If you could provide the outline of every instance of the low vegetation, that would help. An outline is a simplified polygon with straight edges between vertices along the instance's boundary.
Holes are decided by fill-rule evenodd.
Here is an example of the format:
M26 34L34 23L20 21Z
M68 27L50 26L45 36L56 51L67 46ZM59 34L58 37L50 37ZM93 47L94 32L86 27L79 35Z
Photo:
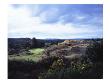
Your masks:
M28 49L22 52L10 55L9 54L8 63L8 78L15 78L22 79L20 78L34 79L102 79L103 77L103 40L101 39L95 39L91 40L65 40L64 42L60 42L57 44L52 44L50 43L47 47L47 43L45 46L37 47L35 49L35 45L32 49L32 47L28 47Z
M42 58L42 54L44 50L43 48L34 48L36 49L31 49L28 51L23 52L18 54L13 55L9 55L8 58L9 60L13 60L26 61L33 61L37 62L38 60Z

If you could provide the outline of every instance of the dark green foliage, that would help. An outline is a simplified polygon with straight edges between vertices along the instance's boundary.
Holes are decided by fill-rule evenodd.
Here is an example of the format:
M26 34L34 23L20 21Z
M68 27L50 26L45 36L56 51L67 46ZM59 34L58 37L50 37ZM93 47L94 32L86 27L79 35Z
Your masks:
M85 44L91 44L87 47L86 51L86 55L78 56L71 58L67 58L68 54L66 55L62 52L60 51L63 50L63 52L65 48L65 50L69 47L71 47L71 45L63 47L65 46L61 45L53 45L53 47L47 47L44 55L41 60L37 61L39 62L35 62L28 60L30 61L22 61L12 60L14 61L9 60L8 63L8 78L17 78L22 79L20 78L27 79L25 78L31 79L35 78L44 79L102 79L103 77L103 41L101 40L88 40L88 42L87 43L85 39ZM78 47L76 47L75 48L71 48L71 51L75 52L76 51L79 52L80 52L80 49ZM34 39L36 43L42 42L40 40L36 39ZM41 45L35 44L32 46L36 45L36 47L41 47ZM54 54L53 54L49 52L53 52L54 50ZM77 48L78 48L78 51L77 50ZM78 44L80 44L79 42Z
M56 43L61 42L65 40L54 39L50 40L52 39L45 39L45 40L33 38L34 39L26 38L8 38L8 55L11 55L18 54L24 51L25 49L26 51L29 50L31 48L40 48L48 46L46 45L48 44L52 44L50 45L54 44L58 44Z
M102 69L103 67L101 63L96 63L94 64L81 62L80 60L76 59L75 60L77 61L74 61L74 60L70 62L69 66L65 66L67 65L65 64L63 59L58 59L58 60L53 62L52 66L49 68L47 72L41 73L40 74L38 78L42 79L46 78L44 79L99 79L103 78L103 76L102 71L103 71Z
M37 68L38 69L36 65L37 64L31 61L22 61L12 60L14 61L9 60L8 63L8 78L10 79L14 78L12 79L22 79L29 78L27 79L32 78L37 78L36 75L37 74L38 74Z
M93 62L103 62L103 41L101 40L102 41L93 40L93 42L87 47L86 54L89 59Z
M31 43L31 48L40 48L45 46L43 40L37 39L36 38L32 38Z
M31 43L31 48L36 48L38 46L38 42L37 42L36 38L32 38Z
M30 40L32 39L26 38L9 38L8 41L8 55L12 55L22 53L20 52L28 51L30 47Z
M54 61L58 59L57 57L47 57L49 58L44 58L36 63L36 62L30 60L28 61L13 60L8 60L8 78L10 79L14 78L13 79L15 78L16 79L24 79L29 78L27 79L32 78L30 79L34 78L38 78L40 73L47 71L50 67Z

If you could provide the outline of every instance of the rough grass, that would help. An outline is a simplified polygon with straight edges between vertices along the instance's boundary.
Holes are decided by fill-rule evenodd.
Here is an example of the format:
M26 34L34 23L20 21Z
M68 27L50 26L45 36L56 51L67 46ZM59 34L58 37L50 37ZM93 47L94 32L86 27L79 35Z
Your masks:
M8 59L10 60L14 60L27 61L33 61L37 62L41 57L44 50L45 49L40 48L36 48L34 49L30 49L29 52L30 50L30 55L25 53L22 53L18 55L9 55Z

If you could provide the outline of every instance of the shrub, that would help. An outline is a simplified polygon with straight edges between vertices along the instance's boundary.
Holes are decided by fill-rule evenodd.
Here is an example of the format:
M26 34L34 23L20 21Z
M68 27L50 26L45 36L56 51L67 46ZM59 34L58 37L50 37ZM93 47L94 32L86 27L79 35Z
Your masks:
M42 79L40 78L47 79L98 79L103 77L103 67L101 63L99 62L100 63L95 63L85 62L86 60L84 62L84 59L82 63L82 61L83 57L82 59L80 58L74 58L74 59L69 61L69 64L66 64L65 59L66 58L57 58L59 59L55 60L48 70L47 72L40 73L39 78Z
M47 71L47 73L43 73L40 75L39 78L46 78L46 79L79 79L82 78L83 79L83 78L86 78L86 76L88 74L88 72L87 73L85 69L87 69L88 66L90 66L88 65L88 66L86 64L79 64L79 65L77 64L77 65L75 65L74 67L71 67L71 66L67 68L64 67L63 68L55 68L55 69L52 69L51 68ZM85 75L83 75L85 73ZM75 66L77 66L75 67ZM90 78L90 77L89 78Z
M103 62L103 41L97 41L93 40L93 44L92 42L87 48L86 52L86 56L93 62Z

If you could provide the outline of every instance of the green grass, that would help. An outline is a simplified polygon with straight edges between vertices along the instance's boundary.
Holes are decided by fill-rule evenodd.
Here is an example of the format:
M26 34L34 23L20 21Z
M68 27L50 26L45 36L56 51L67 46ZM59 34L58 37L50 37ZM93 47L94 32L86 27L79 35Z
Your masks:
M31 54L32 55L26 54L22 54L22 53L18 55L9 55L8 59L10 60L14 60L27 61L31 61L29 60L37 62L41 57L44 50L45 49L39 48L34 48L36 49L31 49L29 50Z
M37 48L33 49L28 50L35 55L41 55L44 50L45 49L40 48Z

